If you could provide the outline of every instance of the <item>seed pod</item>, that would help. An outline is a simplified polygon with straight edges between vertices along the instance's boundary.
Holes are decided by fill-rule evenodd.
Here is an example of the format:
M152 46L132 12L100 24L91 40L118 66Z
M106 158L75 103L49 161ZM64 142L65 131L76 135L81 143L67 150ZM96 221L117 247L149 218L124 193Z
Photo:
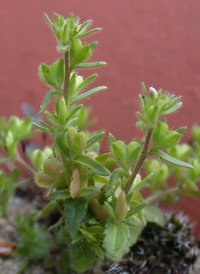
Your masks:
M42 151L38 149L36 149L36 151L35 149L31 155L31 161L34 166L37 170L39 170L43 168L43 164L45 159L45 157Z
M70 193L72 198L74 198L79 194L80 190L80 177L79 172L77 168L75 168L73 172L71 181L70 186Z
M71 150L73 155L76 155L82 151L85 147L87 142L85 133L84 132L80 132L78 133L77 133L74 139L72 144L72 148Z
M54 158L50 158L46 160L43 166L44 172L50 176L50 177L54 177L58 176L59 172L62 170L62 166L61 162Z
M67 107L66 102L63 96L60 100L58 107L58 118L61 125L64 125L66 120L68 111L67 112Z
M95 159L97 156L98 155L94 152L88 152L87 155L88 156L92 158L93 159Z
M77 133L77 130L73 127L72 126L69 130L69 135L68 133L70 144L72 145L74 139Z
M91 210L98 219L104 223L106 223L106 222L110 217L108 210L105 206L100 204L99 201L94 198L91 198L89 202L89 205Z
M122 191L119 195L117 200L115 210L115 214L117 218L119 221L123 221L126 216L127 212L127 206L126 197L124 191Z
M35 178L35 182L39 187L46 188L50 187L54 182L54 179L52 178L48 175L42 171L40 171L36 173Z

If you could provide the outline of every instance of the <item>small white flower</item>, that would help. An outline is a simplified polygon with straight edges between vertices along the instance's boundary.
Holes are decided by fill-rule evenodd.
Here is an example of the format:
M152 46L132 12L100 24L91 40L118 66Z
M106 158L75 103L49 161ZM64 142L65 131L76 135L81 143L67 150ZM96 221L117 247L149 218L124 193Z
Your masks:
M156 89L152 87L150 87L149 90L150 93L153 93L154 97L157 97L158 95L158 93Z

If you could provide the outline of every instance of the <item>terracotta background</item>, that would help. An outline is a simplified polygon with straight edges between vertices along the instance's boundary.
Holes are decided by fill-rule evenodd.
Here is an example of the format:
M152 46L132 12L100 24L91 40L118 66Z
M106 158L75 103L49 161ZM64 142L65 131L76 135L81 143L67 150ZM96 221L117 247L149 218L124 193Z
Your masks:
M93 61L104 60L108 63L107 67L98 69L99 76L94 85L106 85L110 88L101 94L95 96L85 104L93 105L93 115L99 117L95 128L100 127L112 132L116 137L128 141L135 137L141 136L135 127L136 119L135 112L138 108L138 93L141 89L141 82L145 82L147 87L151 86L164 89L183 96L184 108L168 119L169 123L175 127L187 125L188 129L182 141L188 141L190 137L189 131L193 122L200 123L199 111L200 107L200 23L200 0L167 0L103 0L99 1L89 0L8 0L2 0L0 10L0 115L9 115L13 114L23 116L21 109L21 103L26 102L33 106L38 112L42 100L47 89L39 80L37 74L37 67L42 62L53 63L59 56L55 49L56 42L43 17L43 11L52 16L54 11L66 16L71 12L80 17L82 22L88 19L94 19L94 27L102 27L103 31L97 35L93 36L92 40L96 39L100 42L92 58ZM197 222L196 231L200 231L199 200L195 199L184 198L176 208L180 209L190 216L192 220ZM107 143L104 143L104 150L107 150Z

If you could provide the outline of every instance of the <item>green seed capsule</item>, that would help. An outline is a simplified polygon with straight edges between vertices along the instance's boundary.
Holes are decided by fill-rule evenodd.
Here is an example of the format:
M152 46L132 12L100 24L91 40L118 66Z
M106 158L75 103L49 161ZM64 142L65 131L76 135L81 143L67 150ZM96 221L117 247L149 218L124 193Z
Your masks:
M100 204L99 201L94 198L91 198L89 202L89 205L91 210L98 219L104 223L106 223L106 222L110 217L108 210L105 206Z
M58 173L62 170L62 166L61 162L54 158L50 158L46 160L43 166L44 172L49 175L49 176L54 177L58 176Z
M69 130L69 135L68 133L70 144L72 145L74 139L77 133L77 130L73 127L72 126Z
M71 181L70 186L70 193L72 198L74 198L79 194L80 190L80 177L78 169L76 168L73 172Z
M74 139L72 144L72 148L71 150L73 155L75 155L81 152L85 147L87 142L85 133L84 132L80 132L78 133L77 133Z
M127 206L126 197L124 191L122 191L118 197L116 204L115 210L115 214L117 218L119 221L123 221L126 216L127 212Z
M58 118L61 125L64 125L67 118L68 110L67 112L67 107L64 97L62 97L59 103L58 108Z
M40 171L36 173L35 178L35 182L39 187L43 188L47 188L51 186L54 182L53 178L52 178L48 175L42 171Z

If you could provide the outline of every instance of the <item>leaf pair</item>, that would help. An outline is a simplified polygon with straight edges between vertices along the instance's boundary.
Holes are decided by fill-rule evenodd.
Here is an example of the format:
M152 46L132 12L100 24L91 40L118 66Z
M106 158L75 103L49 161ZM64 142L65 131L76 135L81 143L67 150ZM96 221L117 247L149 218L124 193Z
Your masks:
M114 141L116 142L111 142L110 146L111 150L112 153L117 162L118 162L125 171L128 171L129 169L137 159L141 149L141 145L136 141L133 141L127 145L122 141Z

